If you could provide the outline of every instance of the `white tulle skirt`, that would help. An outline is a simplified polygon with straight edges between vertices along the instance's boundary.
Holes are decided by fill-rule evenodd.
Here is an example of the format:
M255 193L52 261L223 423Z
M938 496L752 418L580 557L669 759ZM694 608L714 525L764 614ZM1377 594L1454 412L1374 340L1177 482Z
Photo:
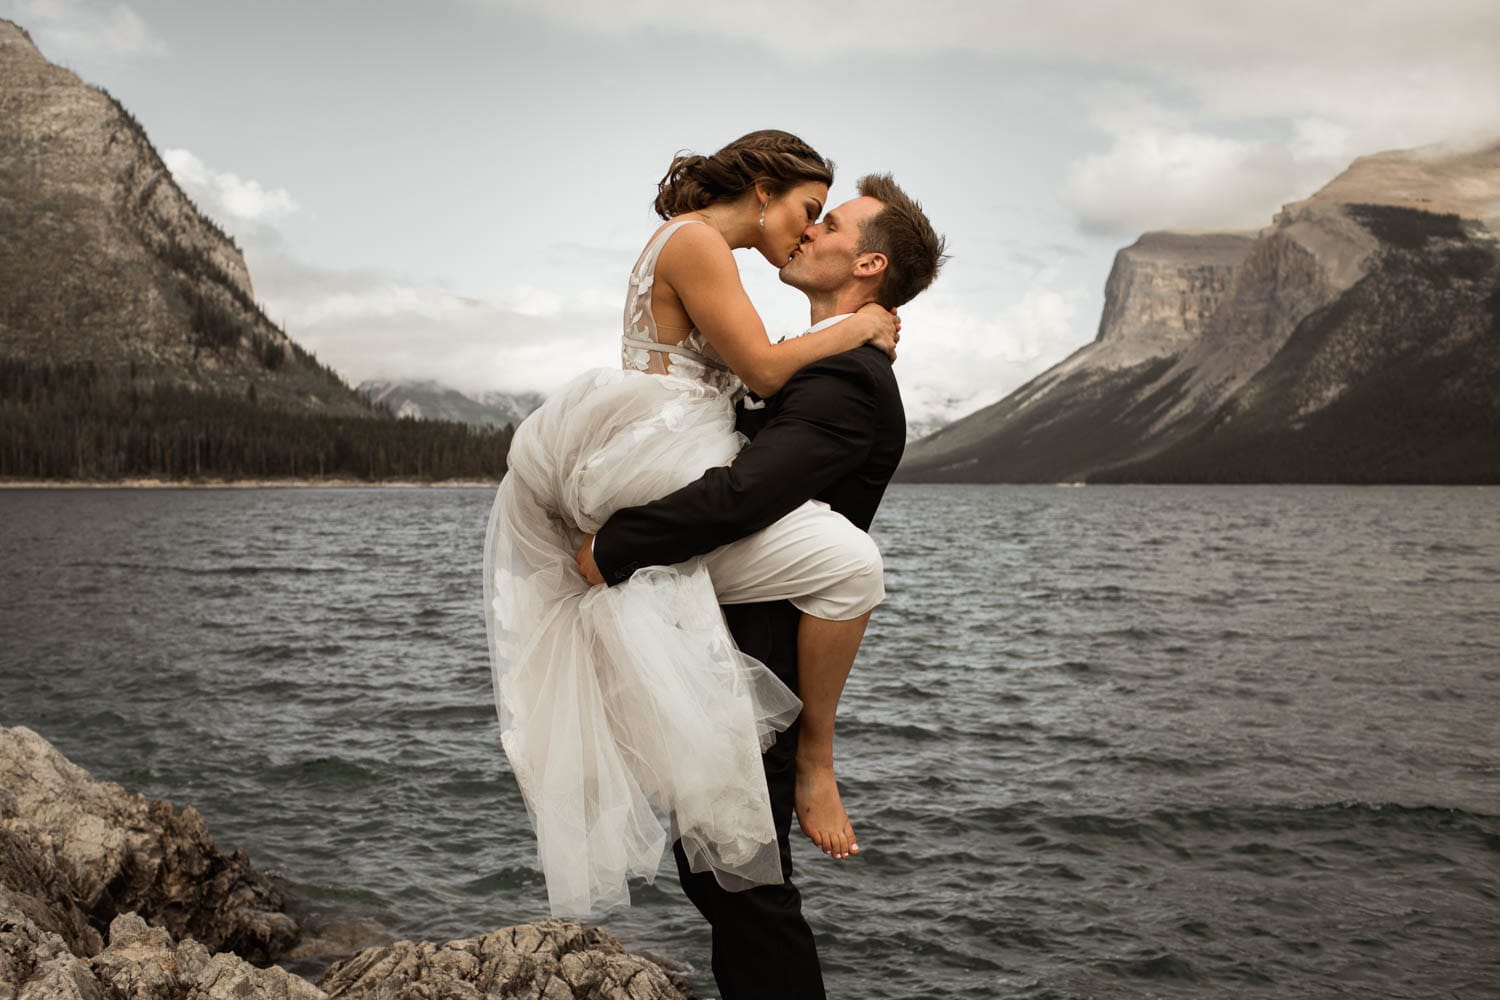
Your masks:
M485 546L486 614L502 740L532 818L553 915L582 916L629 901L627 878L653 879L671 839L680 838L694 871L710 870L730 890L783 881L760 754L801 711L799 699L763 665L738 650L729 635L703 561L644 570L616 587L588 587L573 561L583 533L595 533L616 509L657 499L731 460L741 446L729 397L689 378L600 369L575 380L519 426L509 452L509 471L495 498Z

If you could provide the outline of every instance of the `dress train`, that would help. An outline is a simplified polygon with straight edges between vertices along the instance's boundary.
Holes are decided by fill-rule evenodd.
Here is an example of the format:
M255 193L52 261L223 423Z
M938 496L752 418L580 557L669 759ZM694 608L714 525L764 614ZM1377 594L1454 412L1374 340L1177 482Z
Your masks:
M573 381L518 427L492 510L484 548L486 617L503 742L532 818L553 915L581 916L629 901L627 878L653 879L670 841L680 837L694 871L710 870L730 890L783 881L760 753L794 721L802 705L795 695L761 663L739 652L728 633L707 571L699 558L675 567L650 567L614 587L588 587L573 561L583 533L595 533L616 509L655 500L695 480L709 467L729 463L742 445L729 395L696 379L600 369Z

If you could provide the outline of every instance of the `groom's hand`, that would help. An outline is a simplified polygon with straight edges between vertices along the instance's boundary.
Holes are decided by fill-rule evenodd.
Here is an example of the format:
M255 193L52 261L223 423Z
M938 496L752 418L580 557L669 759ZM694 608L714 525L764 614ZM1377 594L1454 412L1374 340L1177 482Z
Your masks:
M593 557L593 549L594 535L584 535L582 544L578 550L575 559L580 572L587 582L592 586L603 585L605 581Z

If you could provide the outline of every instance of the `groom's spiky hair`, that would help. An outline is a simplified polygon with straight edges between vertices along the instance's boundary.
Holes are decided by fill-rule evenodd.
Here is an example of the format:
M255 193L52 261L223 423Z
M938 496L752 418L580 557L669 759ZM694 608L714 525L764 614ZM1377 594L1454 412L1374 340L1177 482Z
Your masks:
M945 238L936 233L919 204L897 185L890 174L870 174L859 179L858 194L883 202L884 208L863 224L856 253L879 252L887 258L887 267L876 295L880 305L890 309L903 305L929 286L947 258Z

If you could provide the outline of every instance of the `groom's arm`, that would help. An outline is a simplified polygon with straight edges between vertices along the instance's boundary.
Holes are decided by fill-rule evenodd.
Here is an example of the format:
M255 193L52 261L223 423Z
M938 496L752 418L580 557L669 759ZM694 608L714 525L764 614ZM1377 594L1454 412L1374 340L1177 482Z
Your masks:
M698 480L654 502L616 512L600 530L594 542L593 557L603 577L610 585L623 581L643 566L674 564L705 553L765 528L864 463L872 447L877 401L873 377L859 359L843 353L805 367L783 387L778 411L729 466L711 468Z

